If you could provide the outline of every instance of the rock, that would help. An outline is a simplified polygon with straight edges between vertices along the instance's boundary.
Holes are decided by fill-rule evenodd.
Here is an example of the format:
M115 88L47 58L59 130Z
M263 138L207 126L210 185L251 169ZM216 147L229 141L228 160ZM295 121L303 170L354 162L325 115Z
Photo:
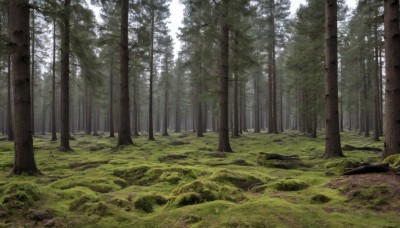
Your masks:
M50 219L54 217L48 212L40 210L30 209L28 211L28 218L32 220L43 221L41 220Z
M55 219L50 219L48 220L44 220L44 227L51 227L55 226Z

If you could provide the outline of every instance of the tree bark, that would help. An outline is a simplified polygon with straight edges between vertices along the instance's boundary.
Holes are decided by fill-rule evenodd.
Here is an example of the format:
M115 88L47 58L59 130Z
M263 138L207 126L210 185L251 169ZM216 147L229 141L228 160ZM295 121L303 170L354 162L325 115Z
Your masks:
M113 72L113 64L114 60L113 59L113 55L111 58L110 75L110 89L109 106L109 137L115 137L114 126L114 122L113 105L113 89L114 85L113 78L114 77Z
M238 69L237 63L236 62L233 69L234 81L234 87L233 91L234 101L233 110L234 117L233 132L233 137L239 137L239 89ZM234 43L234 49L233 58L237 58L238 52L238 36L239 32L235 32Z
M229 55L229 29L227 21L228 13L228 4L229 0L221 0L220 25L220 70L219 74L220 82L220 90L219 97L220 107L220 111L219 136L219 142L218 151L223 152L232 152L229 140L228 114L228 83L229 73L228 69Z
M70 151L71 149L69 143L70 134L69 129L69 72L70 74L69 65L70 41L70 10L71 0L64 0L64 9L65 11L63 17L63 23L61 39L61 138L59 151Z
M164 108L164 112L163 131L163 136L169 136L168 131L169 113L169 109L168 105L169 101L169 70L168 61L169 61L167 57L165 57L165 62L166 66L165 71L165 87Z
M380 131L380 125L379 127L380 121L380 107L379 76L379 49L378 44L379 46L378 39L378 24L377 20L374 24L374 45L375 59L374 84L375 93L374 100L374 141L379 141ZM376 8L375 11L375 16L377 19L378 15L378 8Z
M29 22L29 0L16 0L14 1L9 1L9 18L13 18L9 21L8 25L10 40L12 71L14 90L14 128L15 132L14 149L14 162L12 174L19 175L23 173L27 173L30 175L38 174L39 172L36 166L33 149L31 114L30 73L30 45Z
M51 141L55 141L57 140L56 131L56 109L55 105L56 95L55 97L56 92L56 88L55 83L56 73L55 69L56 65L56 22L54 19L53 24L53 50L52 69L52 107L51 128L52 134Z
M8 63L7 86L7 131L8 135L7 139L10 141L14 140L13 125L12 111L11 96L11 53L9 53L8 56Z
M325 151L324 158L340 157L344 157L341 147L339 128L338 98L338 72L337 41L337 0L325 0L325 52L325 81L326 93L325 97L326 105L326 130Z
M128 38L128 22L129 0L122 0L121 3L121 47L120 56L121 60L120 73L120 113L118 139L118 146L129 145L133 144L131 136L130 124L129 105L129 61Z
M384 124L385 136L383 159L391 155L400 153L400 107L399 103L400 99L400 40L399 13L399 0L384 0L384 9L385 15L384 19L385 37L386 82L385 103L385 120Z
M149 117L148 126L148 139L149 141L153 141L155 140L153 130L153 73L154 49L154 20L155 20L153 0L150 1L151 13L151 32L150 37L151 41L150 54L150 69L149 90L149 114L148 119Z
M32 124L31 125L32 129L32 133L35 134L35 101L34 97L35 83L35 41L36 43L35 34L35 16L34 9L32 9L31 12L32 32L31 36L31 40L32 46L31 45L32 50L31 57L31 91L32 109L31 116L32 114L31 120Z

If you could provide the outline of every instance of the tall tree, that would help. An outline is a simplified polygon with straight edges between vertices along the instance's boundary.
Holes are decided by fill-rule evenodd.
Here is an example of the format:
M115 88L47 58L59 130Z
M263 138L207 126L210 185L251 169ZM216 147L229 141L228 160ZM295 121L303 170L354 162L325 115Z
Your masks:
M150 1L151 13L150 11L151 16L151 20L150 43L151 41L150 48L150 66L149 91L149 99L148 128L148 140L155 140L154 136L153 123L153 74L154 68L153 64L154 60L154 28L155 20L154 5L154 1L152 0Z
M11 53L9 53L8 56L8 64L7 69L8 67L7 78L7 129L8 135L7 139L10 141L14 140L13 127L12 109L11 92Z
M56 131L56 95L55 97L56 91L55 79L56 77L56 23L54 19L53 26L53 45L52 72L52 109L51 124L51 128L52 136L51 141L55 141L57 140Z
M130 125L129 104L129 61L128 38L128 20L129 4L129 0L122 0L121 3L121 47L120 56L121 60L120 73L120 111L118 141L118 146L134 144L131 137Z
M229 135L228 112L228 94L229 90L228 87L229 73L228 69L229 55L229 28L227 19L229 11L229 0L222 0L220 7L220 61L219 78L220 82L219 101L220 110L219 117L219 142L218 151L223 152L232 152L229 140Z
M384 13L385 45L386 79L385 106L385 119L384 123L385 135L383 159L391 155L400 153L400 107L399 103L400 99L400 77L399 79L400 71L400 42L399 11L399 0L384 0Z
M14 89L14 129L15 133L14 148L14 164L12 174L19 175L23 173L27 173L31 175L38 174L39 172L36 166L33 149L33 144L31 122L31 105L30 82L30 46L29 5L29 0L20 0L18 1L9 1L9 18L13 20L9 20L9 32L11 51L12 73Z
M70 137L69 126L70 119L69 112L69 103L70 99L69 90L69 68L70 60L69 62L70 48L70 24L71 0L65 0L64 5L62 18L61 41L61 132L60 151L70 151L71 149L69 142Z
M325 0L325 71L325 84L326 92L325 90L326 114L326 128L325 151L324 157L327 158L338 157L342 157L344 156L342 152L341 147L339 125L338 95L338 56L337 52L338 48L337 35L337 0Z

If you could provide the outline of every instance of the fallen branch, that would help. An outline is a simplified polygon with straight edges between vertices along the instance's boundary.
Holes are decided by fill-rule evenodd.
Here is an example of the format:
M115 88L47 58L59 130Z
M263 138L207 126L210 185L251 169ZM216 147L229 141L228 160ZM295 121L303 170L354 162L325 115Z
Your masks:
M343 148L344 151L350 151L359 150L368 151L381 152L384 151L380 148L368 147L357 147L349 145L345 145Z
M374 173L378 173L393 172L398 175L400 175L400 171L396 169L389 166L389 163L381 163L383 164L368 165L364 165L348 171L345 172L341 175L354 175L361 174Z

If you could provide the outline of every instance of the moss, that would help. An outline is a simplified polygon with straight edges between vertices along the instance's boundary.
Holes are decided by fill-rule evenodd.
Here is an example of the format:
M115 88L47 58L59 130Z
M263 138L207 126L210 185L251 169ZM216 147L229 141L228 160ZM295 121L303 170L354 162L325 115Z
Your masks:
M195 180L195 181L176 187L171 193L176 197L172 197L168 203L169 207L179 207L187 205L208 202L216 200L225 200L235 202L239 202L247 199L241 190L231 187L221 185L211 181L201 180Z
M306 183L301 181L293 180L284 180L277 183L273 186L276 190L283 191L296 191L303 190L309 187L309 184Z
M15 183L11 183L4 186L3 197L4 195L2 202L5 207L9 209L16 209L25 208L33 205L35 201L39 200L41 196L41 194L37 186L29 182L17 182Z
M392 194L387 186L381 184L379 185L371 186L355 191L351 193L350 198L351 201L355 201L362 204L364 206L370 207L373 208L380 206L382 206L388 204L391 200Z
M76 176L78 177L72 177L66 178L53 182L50 186L54 188L61 189L63 190L66 189L72 188L76 186L81 186L86 187L96 192L103 193L114 191L121 189L121 185L126 185L123 180L113 177L115 178L110 178L88 177L82 177Z
M347 159L342 159L338 158L340 159L334 159L329 161L324 164L325 168L336 172L338 173L342 173L350 169L360 166L363 163L361 162L355 161Z
M135 167L127 169L119 170L114 170L113 174L126 180L128 183L136 185L149 186L157 183L164 182L168 182L173 184L177 184L180 180L185 179L194 179L198 176L197 172L192 169L188 168L177 167L161 168L152 168L145 166L138 166L140 167Z
M395 154L397 155L393 155L388 157L383 161L389 163L392 167L400 169L400 154Z
M96 197L93 197L86 195L75 199L70 203L69 210L72 211L85 211L87 207L84 207L85 204L89 202L97 202L100 200Z
M256 186L264 184L264 183L261 179L250 174L244 173L240 173L225 169L213 173L212 177L211 175L211 180L223 183L227 183L231 184L236 187L240 188L244 190L248 190Z
M147 194L149 195L144 195L139 197L134 201L134 205L136 209L138 209L143 210L143 211L148 213L153 212L154 206L155 205L162 205L166 204L168 200L163 196L154 194Z
M314 196L311 199L312 202L315 203L326 203L330 201L331 199L328 197L322 194L318 194Z

